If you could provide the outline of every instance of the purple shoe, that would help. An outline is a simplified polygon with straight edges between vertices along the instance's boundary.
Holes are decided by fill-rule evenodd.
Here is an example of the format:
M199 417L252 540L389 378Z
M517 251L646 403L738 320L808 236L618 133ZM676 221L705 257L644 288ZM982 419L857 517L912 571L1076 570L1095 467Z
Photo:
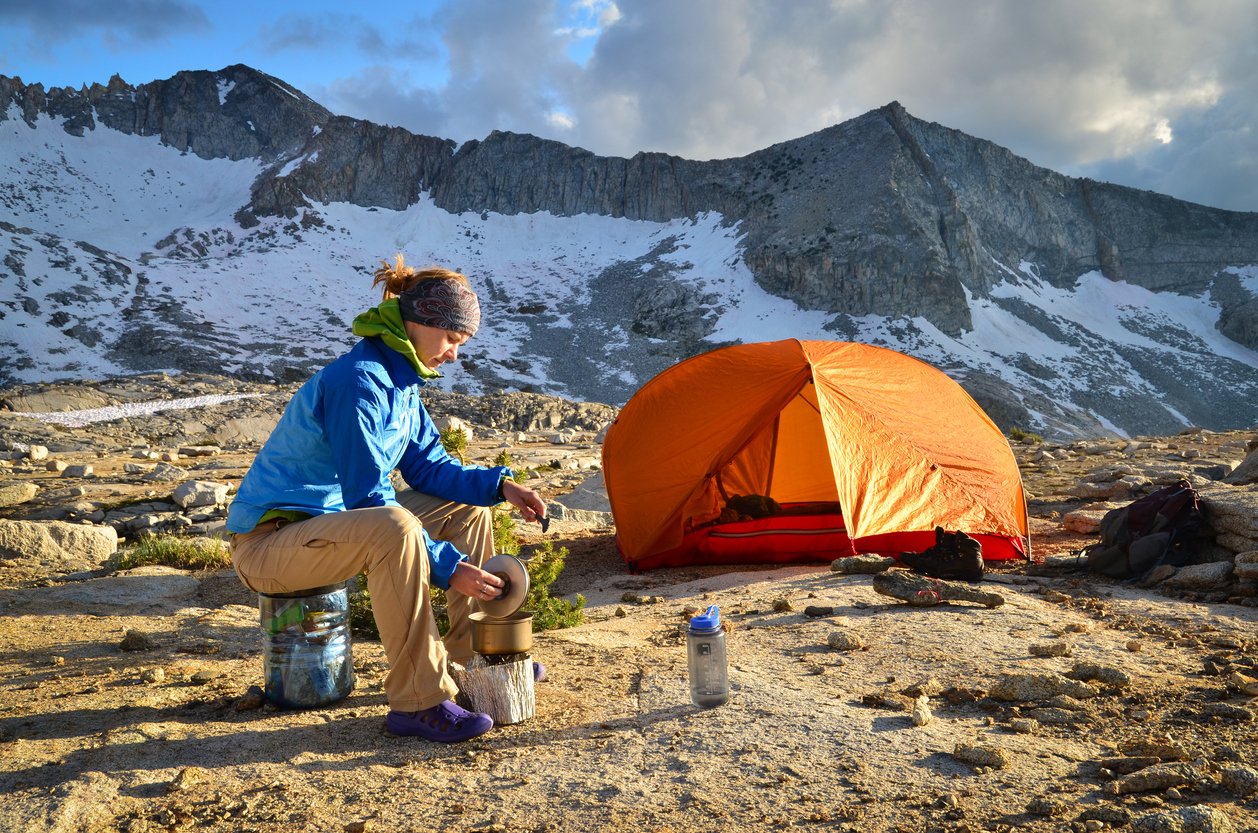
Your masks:
M540 661L533 661L533 676L535 682L540 682L547 679L547 674L545 666Z
M467 711L449 699L436 706L416 712L390 711L386 719L386 726L389 732L396 735L421 737L428 740L445 743L453 743L468 740L484 734L493 728L493 719L487 714Z

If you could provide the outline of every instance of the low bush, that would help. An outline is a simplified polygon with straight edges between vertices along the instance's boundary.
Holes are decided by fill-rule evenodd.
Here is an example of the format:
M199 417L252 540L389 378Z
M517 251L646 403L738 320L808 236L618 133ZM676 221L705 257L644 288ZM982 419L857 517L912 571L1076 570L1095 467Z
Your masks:
M231 566L230 550L225 541L213 538L193 538L170 535L148 535L139 539L135 546L120 552L115 561L116 569L125 570L148 565L160 565L189 570L223 569Z
M1011 428L1009 434L1012 440L1028 444L1039 444L1043 442L1042 436L1035 433L1029 432L1015 426Z

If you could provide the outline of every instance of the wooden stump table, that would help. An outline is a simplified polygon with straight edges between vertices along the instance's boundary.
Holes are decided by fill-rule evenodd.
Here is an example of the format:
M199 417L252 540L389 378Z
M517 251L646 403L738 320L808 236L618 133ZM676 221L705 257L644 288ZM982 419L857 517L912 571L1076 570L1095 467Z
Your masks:
M450 662L450 673L460 691L455 701L464 708L490 715L496 725L510 725L530 719L535 715L535 695L532 659L528 652L506 655L484 656L476 654L466 666Z

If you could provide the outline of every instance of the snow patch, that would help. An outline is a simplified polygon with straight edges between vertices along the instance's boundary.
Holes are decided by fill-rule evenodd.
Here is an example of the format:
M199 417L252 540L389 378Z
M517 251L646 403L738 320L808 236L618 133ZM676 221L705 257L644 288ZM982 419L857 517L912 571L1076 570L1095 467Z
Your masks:
M264 394L230 394L228 395L209 395L177 399L145 402L135 402L82 410L57 412L22 412L22 416L41 422L58 424L69 427L83 427L89 424L112 421L122 418L146 415L169 410L181 410L204 407L245 398L257 398Z
M1254 295L1258 295L1258 265L1251 265L1242 267L1229 267L1222 271L1239 276L1241 285L1248 291Z
M218 79L217 85L219 102L221 106L225 105L229 94L235 89L236 81L228 81L224 79Z

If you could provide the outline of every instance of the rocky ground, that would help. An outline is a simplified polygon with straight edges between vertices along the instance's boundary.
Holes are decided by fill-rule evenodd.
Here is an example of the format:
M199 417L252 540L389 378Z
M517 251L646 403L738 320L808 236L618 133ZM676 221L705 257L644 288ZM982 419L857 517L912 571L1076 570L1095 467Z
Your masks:
M292 391L213 377L148 378L0 391L0 406L30 413L113 407L112 420L73 428L0 410L0 619L0 829L31 831L785 830L888 831L1245 831L1258 829L1258 634L1253 550L1258 550L1258 487L1245 484L1258 431L1118 441L1015 444L1031 499L1033 562L993 565L981 587L1002 603L913 606L877 592L873 577L820 564L775 569L709 568L626 574L596 499L572 500L599 466L598 432L611 410L521 394L486 399L435 395L430 410L472 424L471 459L489 460L505 450L546 497L564 499L548 536L571 554L554 592L587 597L585 625L538 635L534 652L551 674L537 689L537 717L463 745L439 746L384 734L383 655L375 642L355 643L356 691L333 708L299 712L273 710L248 694L262 679L256 603L229 571L204 574L154 567L118 572L110 561L146 530L210 536L222 527L222 507ZM1184 474L1200 485L1213 523L1195 565L1162 572L1143 584L1096 579L1073 567L1069 554L1093 540L1103 511ZM686 612L715 602L728 620L733 694L729 704L702 712L688 703L683 630ZM213 396L194 408L154 412L145 402Z

